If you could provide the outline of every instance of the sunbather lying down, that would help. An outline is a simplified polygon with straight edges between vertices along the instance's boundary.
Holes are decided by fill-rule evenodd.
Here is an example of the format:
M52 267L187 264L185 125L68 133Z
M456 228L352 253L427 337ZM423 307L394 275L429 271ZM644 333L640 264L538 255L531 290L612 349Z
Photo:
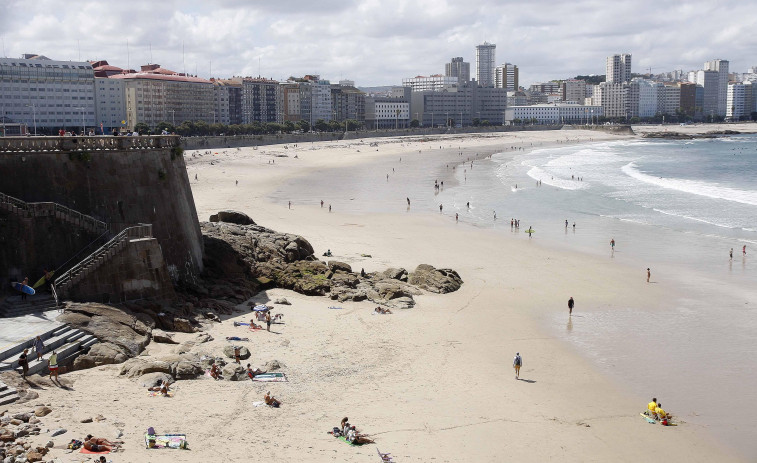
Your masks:
M251 364L247 364L247 373L249 378L252 379L257 375L266 373L263 371L258 368L254 369L254 371L251 367Z
M277 409L281 404L282 403L270 395L270 391L268 391L264 397L264 400L266 404Z
M346 435L346 440L351 443L358 445L373 443L375 442L366 436L358 433L354 425L352 425Z
M116 448L121 444L123 444L123 441L110 441L104 438L95 438L91 434L86 436L83 446L86 449L93 452L111 451Z
M374 310L375 313L382 314L392 314L392 311L389 309L385 309L380 307L376 307Z
M244 338L235 336L229 336L231 337L226 337L226 340L229 341L249 341L249 338L245 337Z
M149 387L147 391L159 392L164 395L166 395L169 391L169 383L160 379L158 379L158 385L153 387Z

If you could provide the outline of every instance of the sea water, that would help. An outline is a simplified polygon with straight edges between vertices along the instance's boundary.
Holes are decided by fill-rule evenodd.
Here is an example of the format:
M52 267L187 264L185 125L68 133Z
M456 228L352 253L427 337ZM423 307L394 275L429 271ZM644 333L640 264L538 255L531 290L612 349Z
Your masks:
M577 312L567 324L564 310L547 319L547 329L573 346L605 372L640 397L640 411L652 396L659 397L667 410L680 414L692 426L701 426L749 460L757 456L757 357L752 354L757 345L757 135L738 135L712 139L680 140L631 140L570 144L520 151L505 151L484 159L462 147L459 163L440 167L425 159L429 149L404 159L342 169L291 181L299 187L282 186L272 197L285 204L305 181L310 197L294 199L315 204L322 198L344 213L398 212L438 214L440 203L447 218L458 214L462 223L494 229L513 239L526 239L524 229L535 229L533 240L542 245L586 253L639 269L639 279L646 279L646 267L651 269L653 279L679 289L662 308L642 307L634 301L621 301L611 309L584 306L576 293ZM520 220L520 230L511 230L510 218ZM435 188L437 181L445 181L447 185ZM376 186L378 175L385 187ZM617 242L613 253L609 240Z

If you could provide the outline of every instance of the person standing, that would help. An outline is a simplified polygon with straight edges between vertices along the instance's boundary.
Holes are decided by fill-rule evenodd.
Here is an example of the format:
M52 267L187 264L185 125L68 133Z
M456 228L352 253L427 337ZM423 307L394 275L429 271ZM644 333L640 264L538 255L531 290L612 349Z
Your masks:
M513 366L515 370L515 378L519 380L519 372L523 362L522 358L519 353L516 353L516 354L513 361Z
M612 238L610 242L611 246L611 249L614 253L615 242L614 238Z
M574 301L573 297L570 297L568 302L569 314L570 315L572 315L572 311L574 306Z
M457 223L459 218L458 213L456 213L455 216L456 223Z
M54 374L56 382L58 379L58 369L57 354L54 349L48 360L49 376L51 381Z
M567 230L569 223L567 219L566 218L565 223L565 227Z
M733 248L731 248L729 252L729 258L732 262L733 258Z
M28 371L29 367L28 366L28 361L27 357L28 353L28 349L24 349L22 353L19 357L19 365L21 366L22 370L22 378L26 378Z
M35 350L35 352L37 356L37 360L40 361L42 358L42 354L44 350L44 344L40 336L38 335L35 340L34 344Z
M742 249L742 253L745 258L746 255L746 245L743 245Z
M266 311L266 314L265 319L267 327L267 331L271 332L270 331L271 319L270 311Z
M650 268L647 268L647 280L646 280L648 284L650 281L651 273Z
M23 287L24 286L28 286L29 280L26 276L22 282ZM22 290L21 299L23 301L27 299L27 293L23 291Z

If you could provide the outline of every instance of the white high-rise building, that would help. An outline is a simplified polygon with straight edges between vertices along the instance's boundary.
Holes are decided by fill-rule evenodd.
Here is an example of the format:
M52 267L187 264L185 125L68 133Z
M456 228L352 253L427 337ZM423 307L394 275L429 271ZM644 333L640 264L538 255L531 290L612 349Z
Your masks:
M476 46L476 78L479 86L486 87L494 87L495 79L495 55L496 45L485 42L482 44Z
M629 82L631 79L631 74L632 54L615 54L617 55L608 56L606 60L606 82L613 82L620 83Z
M717 109L715 113L716 115L725 116L727 107L727 93L729 78L729 61L719 59L715 59L704 63L703 69L706 71L717 71L718 75Z
M508 91L517 91L519 86L518 77L518 68L516 65L509 63L505 63L495 68L495 79L494 88L504 88Z
M738 82L733 83L729 83L727 89L727 108L726 117L727 117L733 120L739 120L740 117L749 115L750 111L747 111L745 90L747 89L744 83Z
M628 101L629 89L629 84L614 82L603 82L594 87L593 104L602 106L604 111L604 116L610 118L624 118L628 117L629 107Z
M653 117L658 111L658 92L659 84L649 80L638 78L633 78L629 86L629 113L630 117L637 117L644 118Z

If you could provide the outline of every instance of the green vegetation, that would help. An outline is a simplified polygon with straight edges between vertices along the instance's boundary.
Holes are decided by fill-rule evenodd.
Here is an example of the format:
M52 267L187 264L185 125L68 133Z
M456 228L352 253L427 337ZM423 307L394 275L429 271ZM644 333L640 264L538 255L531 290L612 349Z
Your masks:
M181 157L182 156L184 152L184 148L178 145L171 148L171 160L175 160L177 157Z

